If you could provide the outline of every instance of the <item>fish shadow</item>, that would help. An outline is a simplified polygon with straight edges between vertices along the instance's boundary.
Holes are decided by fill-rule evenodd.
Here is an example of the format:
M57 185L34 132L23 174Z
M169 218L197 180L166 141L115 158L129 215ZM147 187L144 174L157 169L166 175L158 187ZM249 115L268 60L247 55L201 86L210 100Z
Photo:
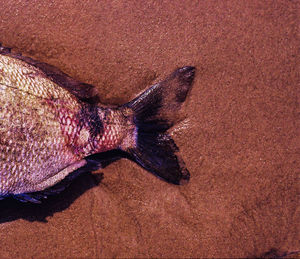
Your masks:
M67 188L60 193L55 195L50 195L39 204L29 202L25 203L21 202L10 197L0 201L0 224L22 219L32 222L37 221L47 223L47 217L52 216L56 213L66 209L79 197L88 190L99 185L104 177L103 178L103 173L95 173L91 174L90 170L82 173L73 180ZM97 161L101 168L104 168L115 161L126 156L123 152L115 151L106 152L88 157L88 160Z
M85 192L90 189L100 184L100 183L103 178L103 174L101 173L94 175L90 173L84 173L75 179L65 190L58 194L54 196L50 196L46 199L42 199L42 203L38 204L32 203L24 203L16 200L10 197L0 201L0 224L17 220L18 219L24 219L31 222L36 221L43 222L47 222L47 216L53 216L54 213L62 211L66 209L79 197Z

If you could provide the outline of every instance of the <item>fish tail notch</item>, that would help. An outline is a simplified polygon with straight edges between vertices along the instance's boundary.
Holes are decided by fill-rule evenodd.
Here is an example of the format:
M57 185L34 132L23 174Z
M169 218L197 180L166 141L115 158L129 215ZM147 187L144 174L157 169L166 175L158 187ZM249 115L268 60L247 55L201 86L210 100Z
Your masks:
M190 173L186 168L185 164L178 153L179 150L172 138L166 131L175 124L178 118L178 112L188 93L191 88L193 81L196 68L188 66L176 70L168 77L163 81L154 85L133 100L122 107L127 109L130 108L133 112L133 119L136 129L134 136L135 140L135 145L128 147L125 151L129 154L131 159L150 172L162 179L170 183L181 185L187 183L190 177Z

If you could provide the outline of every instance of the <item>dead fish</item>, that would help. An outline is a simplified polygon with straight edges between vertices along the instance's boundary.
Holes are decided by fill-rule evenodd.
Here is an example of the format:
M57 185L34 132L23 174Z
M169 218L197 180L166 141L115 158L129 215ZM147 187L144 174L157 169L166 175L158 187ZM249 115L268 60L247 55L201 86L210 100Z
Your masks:
M0 198L11 196L23 202L39 202L48 195L58 193L64 189L72 179L82 172L96 170L104 166L105 161L94 155L111 150L118 150L145 169L167 182L175 184L183 184L189 182L190 174L178 153L178 148L168 133L168 129L176 123L178 112L192 85L196 68L189 66L183 67L176 70L164 80L152 86L130 102L116 107L106 107L99 104L95 86L79 82L52 66L12 52L11 49L0 46ZM110 161L121 158L117 156Z

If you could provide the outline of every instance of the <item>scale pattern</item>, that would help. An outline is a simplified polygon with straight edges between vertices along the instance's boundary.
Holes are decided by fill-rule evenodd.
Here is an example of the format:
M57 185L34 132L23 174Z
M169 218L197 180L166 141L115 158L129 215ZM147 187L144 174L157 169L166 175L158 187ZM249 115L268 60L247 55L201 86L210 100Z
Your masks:
M114 118L115 112L111 109L96 108L93 112L94 117L99 115L103 130L92 134L94 126L90 113L82 113L90 107L81 102L67 90L54 83L39 69L21 60L8 56L0 55L0 195L40 191L36 186L45 186L41 184L65 168L91 154L114 148L120 143L123 134L118 134L121 129L118 125L119 121Z

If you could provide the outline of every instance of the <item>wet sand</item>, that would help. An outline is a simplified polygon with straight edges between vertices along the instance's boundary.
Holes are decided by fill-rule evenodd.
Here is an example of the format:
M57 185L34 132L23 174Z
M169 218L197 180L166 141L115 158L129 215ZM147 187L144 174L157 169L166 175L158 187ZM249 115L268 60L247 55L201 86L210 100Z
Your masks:
M193 65L197 68L194 86L184 107L185 119L171 131L191 174L190 184L183 186L173 186L162 181L125 159L118 161L97 172L81 176L63 193L46 201L41 205L24 205L9 199L0 202L0 256L9 258L116 257L238 257L283 255L300 249L299 234L299 162L300 124L299 95L299 41L297 33L299 14L296 1L178 1L166 1L162 3L155 1L32 1L0 0L0 41L4 45L58 67L75 78L97 86L103 103L118 104L128 101L148 86L164 77L180 66Z

